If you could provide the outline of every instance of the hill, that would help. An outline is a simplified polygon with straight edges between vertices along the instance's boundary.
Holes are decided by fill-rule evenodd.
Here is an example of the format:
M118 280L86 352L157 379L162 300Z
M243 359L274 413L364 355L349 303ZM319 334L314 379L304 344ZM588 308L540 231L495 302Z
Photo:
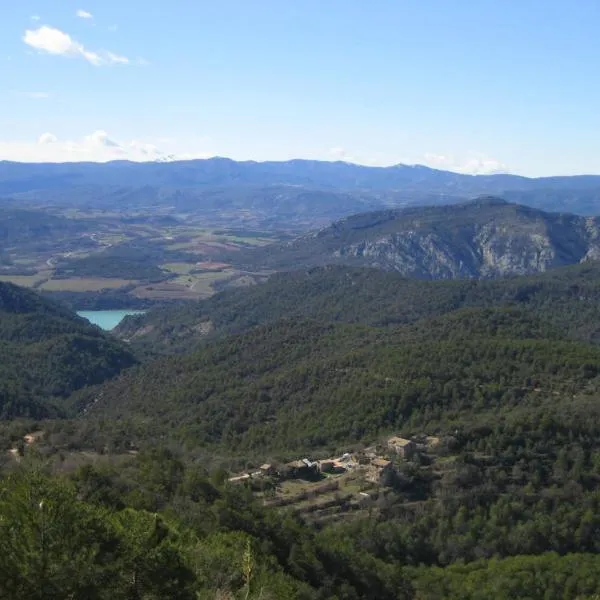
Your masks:
M50 214L45 212L7 207L0 207L0 249L4 250L7 246L32 242L38 243L49 240L66 239L79 233L85 231L87 223Z
M475 413L526 407L534 387L556 390L569 389L574 393L596 388L595 377L600 371L600 348L564 339L551 323L521 311L473 309L408 326L386 330L356 325L333 325L295 319L285 319L209 345L193 355L167 358L128 373L96 390L86 390L78 400L79 407L89 407L88 416L111 420L132 419L131 431L156 431L156 421L175 438L192 446L217 444L229 449L291 452L371 439L393 428L426 430L465 419L472 423L478 419Z
M21 416L40 418L57 414L56 399L70 395L74 391L88 385L101 383L136 362L131 352L116 340L108 337L98 329L61 306L43 298L33 292L10 284L0 283L0 419Z
M240 328L244 332L216 340L191 354L166 357L133 368L104 383L79 390L66 401L77 418L40 423L39 451L59 454L53 464L63 472L51 484L27 465L0 504L4 523L25 523L24 536L1 536L5 549L1 572L22 574L38 556L21 551L36 544L40 523L48 524L56 550L51 563L63 567L79 555L81 534L97 542L98 556L75 572L73 585L84 580L112 593L134 574L158 597L169 597L187 581L192 598L194 585L211 598L228 589L245 590L240 568L252 569L262 589L275 598L410 598L553 597L589 597L598 591L600 448L600 347L587 343L598 325L598 264L590 263L533 276L494 281L418 281L377 270L331 267L278 275L262 287L247 290L247 312L240 296L226 294L214 299L215 336ZM343 474L320 474L314 483L293 472L289 459L336 457L348 451L359 465ZM393 434L412 439L414 454L397 454L384 439ZM18 295L6 311L35 311L40 300L34 295ZM105 583L105 550L119 549L119 571ZM372 452L388 472L374 481L361 460ZM223 467L260 474L232 482ZM38 507L50 497L60 509L42 513ZM303 310L324 321L354 320L353 324L306 320ZM24 589L37 590L38 578L31 574ZM72 579L60 578L61 589L68 590ZM95 462L74 470L92 454Z
M262 248L238 258L239 265L285 270L293 268L329 264L348 264L393 270L412 277L441 279L471 277L484 278L541 272L554 267L574 264L600 256L600 220L567 214L550 213L506 202L496 198L485 197L466 203L448 206L411 208L353 215L313 234L305 235L289 243Z
M248 288L224 291L207 300L151 310L144 315L126 318L115 332L134 346L152 353L172 353L188 351L209 340L229 334L243 332L254 326L273 322L282 318L300 319L309 318L325 322L343 322L385 327L407 324L424 318L439 316L461 308L518 308L534 315L540 313L568 338L597 342L600 338L600 264L595 261L580 265L555 269L543 274L494 280L425 281L406 278L397 273L365 268L330 266L275 274L265 283Z

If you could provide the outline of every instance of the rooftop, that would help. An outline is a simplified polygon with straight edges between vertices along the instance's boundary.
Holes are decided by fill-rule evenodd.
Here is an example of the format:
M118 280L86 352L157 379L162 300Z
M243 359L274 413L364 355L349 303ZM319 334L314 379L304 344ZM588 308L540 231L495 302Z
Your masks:
M388 440L388 445L405 446L411 444L412 442L411 440L399 437L393 437Z

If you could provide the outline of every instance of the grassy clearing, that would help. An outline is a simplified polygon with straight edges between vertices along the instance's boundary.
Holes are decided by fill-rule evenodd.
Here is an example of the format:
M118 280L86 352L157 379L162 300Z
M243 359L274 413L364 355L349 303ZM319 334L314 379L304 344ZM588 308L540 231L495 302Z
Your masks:
M175 273L182 275L186 275L196 268L193 263L186 263L181 262L177 263L167 263L159 266L162 268Z
M7 282L24 287L32 287L36 284L43 279L37 274L35 275L26 276L14 275L0 275L0 282Z
M328 483L335 482L339 485L339 489L328 491L319 495L320 500L329 499L337 493L352 494L358 494L366 488L372 487L372 484L366 483L364 478L366 473L365 469L359 467L352 471L337 475L329 475L317 481L308 481L300 479L292 479L281 482L278 487L278 496L288 498L293 498L301 495L307 492L311 492L317 490ZM314 502L314 499L306 499L298 500L298 504L305 502Z
M224 270L219 272L209 272L197 274L181 275L174 280L174 283L185 286L197 293L203 297L209 296L215 293L215 289L211 285L216 281L230 278L235 274L235 270Z
M317 482L312 482L299 479L291 479L282 482L279 487L279 493L283 496L295 496L314 489L323 484L325 480L321 480Z
M71 278L69 279L52 279L44 283L40 289L47 291L71 291L75 292L92 291L99 291L103 289L114 289L126 286L137 282L132 280L99 278Z

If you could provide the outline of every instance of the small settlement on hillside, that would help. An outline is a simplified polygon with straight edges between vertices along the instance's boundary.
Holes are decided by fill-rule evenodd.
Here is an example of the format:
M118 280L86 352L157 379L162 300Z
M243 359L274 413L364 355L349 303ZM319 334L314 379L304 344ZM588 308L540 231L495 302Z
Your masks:
M434 447L439 443L439 438L428 436L421 436L414 440L394 436L388 439L384 446L374 446L357 452L345 453L338 457L332 457L313 461L308 458L302 458L284 464L277 468L270 464L263 464L258 469L233 476L228 479L231 484L269 476L281 481L289 479L302 479L313 480L319 477L341 475L348 472L360 470L364 474L365 480L375 484L384 484L385 477L394 470L394 460L412 458L416 452L425 451Z

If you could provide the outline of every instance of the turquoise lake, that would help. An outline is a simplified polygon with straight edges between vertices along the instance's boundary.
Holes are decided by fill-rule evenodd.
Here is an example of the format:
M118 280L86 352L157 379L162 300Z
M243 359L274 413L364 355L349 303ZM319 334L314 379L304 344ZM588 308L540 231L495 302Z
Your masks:
M77 314L81 317L85 318L93 324L98 326L103 329L108 331L114 329L126 316L140 314L144 314L145 311L141 310L102 310L100 311L78 311Z

